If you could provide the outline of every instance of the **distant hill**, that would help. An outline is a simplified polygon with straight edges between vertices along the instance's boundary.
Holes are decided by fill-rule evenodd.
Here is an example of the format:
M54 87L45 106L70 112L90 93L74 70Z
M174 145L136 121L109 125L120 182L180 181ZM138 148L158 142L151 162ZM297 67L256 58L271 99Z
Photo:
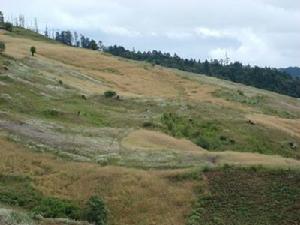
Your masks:
M298 67L289 67L287 68L281 68L279 69L280 71L288 73L288 74L293 76L296 77L300 77L300 68Z

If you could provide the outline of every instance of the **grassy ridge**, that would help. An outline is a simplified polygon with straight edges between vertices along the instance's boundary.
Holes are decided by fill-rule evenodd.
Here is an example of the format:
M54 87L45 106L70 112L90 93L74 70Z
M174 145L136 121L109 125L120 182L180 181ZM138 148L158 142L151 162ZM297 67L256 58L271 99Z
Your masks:
M142 128L160 130L175 137L186 138L209 151L232 151L255 152L266 154L276 154L288 157L299 158L299 151L293 151L289 145L290 142L300 143L299 138L291 136L278 130L258 125L249 124L241 111L226 107L204 102L199 103L179 101L166 101L143 100L136 98L126 98L119 100L105 98L101 92L97 95L84 98L75 90L71 88L66 84L61 84L58 80L45 78L44 72L29 60L23 60L23 65L21 66L9 58L0 56L2 63L8 65L9 71L4 71L0 76L0 81L7 85L1 86L0 95L0 110L9 112L11 116L15 114L38 118L50 122L60 123L66 126L76 124L85 127ZM244 95L239 95L239 100L258 104L263 104L265 100L260 97L251 98ZM62 130L62 132L70 132L68 130Z

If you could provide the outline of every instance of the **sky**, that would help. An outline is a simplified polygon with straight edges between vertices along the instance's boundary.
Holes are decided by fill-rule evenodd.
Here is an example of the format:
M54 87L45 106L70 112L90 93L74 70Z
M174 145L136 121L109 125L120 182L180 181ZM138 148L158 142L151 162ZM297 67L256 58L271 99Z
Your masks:
M76 31L101 41L106 45L118 44L130 49L146 51L155 49L165 52L176 53L183 58L194 58L202 60L209 59L223 59L227 53L231 61L240 61L246 64L274 67L300 66L300 0L180 0L51 0L0 0L0 7L8 21L21 14L25 16L27 25L31 26L36 16L40 29L44 30L46 25L52 29Z

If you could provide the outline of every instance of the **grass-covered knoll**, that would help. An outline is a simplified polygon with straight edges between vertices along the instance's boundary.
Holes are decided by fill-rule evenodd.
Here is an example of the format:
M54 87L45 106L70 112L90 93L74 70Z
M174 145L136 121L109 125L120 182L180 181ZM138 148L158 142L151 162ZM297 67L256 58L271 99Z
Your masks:
M194 206L194 210L188 220L188 225L229 225L267 225L272 224L277 225L296 225L300 224L300 211L299 207L300 191L299 183L300 181L300 172L284 171L277 170L273 171L260 168L241 169L237 168L225 167L226 168L209 171L204 173L205 181L207 184L203 186L198 199Z

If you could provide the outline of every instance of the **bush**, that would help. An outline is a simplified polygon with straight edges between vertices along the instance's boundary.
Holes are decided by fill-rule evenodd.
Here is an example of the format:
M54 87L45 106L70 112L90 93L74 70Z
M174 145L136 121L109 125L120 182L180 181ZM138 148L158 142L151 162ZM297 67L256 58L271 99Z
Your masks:
M196 140L196 144L201 147L208 150L211 148L210 144L206 139L201 136L199 136Z
M104 94L105 97L108 98L112 98L116 96L118 94L114 91L105 91Z
M1 55L3 51L4 53L5 49L5 43L1 41L0 42L0 53Z
M67 218L78 219L80 218L79 213L80 215L79 210L80 211L78 207L69 202L54 198L48 197L50 198L44 198L37 207L36 207L32 210L37 214L39 214L46 218L62 218L66 217Z
M96 196L92 196L87 203L86 216L88 221L92 223L95 223L95 225L106 225L107 223L107 210L103 200Z
M152 128L156 127L155 124L149 121L143 122L143 125L141 125L145 128Z
M4 24L4 29L10 32L12 32L13 28L13 27L12 23L7 22L5 23Z
M32 54L33 57L36 52L36 48L37 47L33 46L30 48L30 51Z

